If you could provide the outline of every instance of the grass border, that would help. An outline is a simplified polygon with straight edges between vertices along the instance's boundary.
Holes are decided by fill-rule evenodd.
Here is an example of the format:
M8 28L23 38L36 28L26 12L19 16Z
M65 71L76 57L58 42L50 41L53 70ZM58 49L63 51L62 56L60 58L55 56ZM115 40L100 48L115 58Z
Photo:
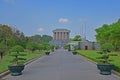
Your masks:
M95 64L97 64L99 61L96 60L83 54L82 55L79 51L81 50L77 50L78 54L85 58L89 61ZM119 67L115 65L115 69L111 71L114 73L114 74L120 77L120 68Z
M41 54L39 56L35 56L35 57L28 60L24 63L26 65L42 57L43 56L45 51L43 51L39 53L32 53L33 54ZM1 72L0 75L0 79L1 79L10 73L10 72L7 68L6 70ZM28 54L29 54L29 53L28 52ZM31 53L30 53L30 54L31 54Z

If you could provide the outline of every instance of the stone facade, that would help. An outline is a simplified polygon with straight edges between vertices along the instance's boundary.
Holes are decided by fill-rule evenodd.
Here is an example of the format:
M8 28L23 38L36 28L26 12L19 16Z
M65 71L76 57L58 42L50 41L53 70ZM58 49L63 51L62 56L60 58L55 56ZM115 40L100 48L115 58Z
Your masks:
M57 30L53 30L53 36L54 40L69 40L69 35L70 31L66 29L55 29Z
M101 49L100 44L96 42L92 42L84 39L81 40L83 41L74 41L69 43L70 45L71 50L74 50L75 45L78 49L83 50L100 50Z
M100 45L96 42L85 41L81 41L80 44L80 49L83 50L100 50Z
M64 29L57 29L53 30L53 40L49 42L51 43L49 44L55 45L59 45L57 46L62 47L67 44L68 44L69 40L69 38L70 30Z

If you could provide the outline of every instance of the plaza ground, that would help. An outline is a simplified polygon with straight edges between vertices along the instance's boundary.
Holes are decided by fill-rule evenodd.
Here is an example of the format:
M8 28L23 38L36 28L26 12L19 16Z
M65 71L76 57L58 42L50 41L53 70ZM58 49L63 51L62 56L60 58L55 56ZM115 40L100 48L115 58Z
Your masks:
M27 65L26 66L23 72L23 75L17 76L11 76L10 74L3 78L3 80L120 80L120 78L117 76L113 74L109 75L103 75L99 74L99 70L97 69L96 64L93 63L88 61L88 60L83 57L79 55L74 55L70 52L66 51L68 50L61 49L59 49L53 52L48 56L46 55Z

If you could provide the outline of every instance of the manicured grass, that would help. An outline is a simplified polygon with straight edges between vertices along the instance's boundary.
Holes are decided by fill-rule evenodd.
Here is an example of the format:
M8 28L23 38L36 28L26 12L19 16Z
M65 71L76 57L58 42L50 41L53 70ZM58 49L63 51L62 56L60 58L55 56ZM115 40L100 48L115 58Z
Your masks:
M12 64L10 62L12 58L13 57L9 55L5 55L7 56L4 56L3 60L0 60L0 73L4 72L4 71L8 70L8 65ZM33 53L29 53L28 51L24 52L26 53L25 59L26 58L25 62L26 62L30 60L41 56L44 55L44 51L40 51L40 52L37 51Z
M100 61L101 60L97 58L103 55L96 53L100 51L90 50L77 50L77 52L81 55L86 57L94 61L99 63ZM115 66L115 70L119 72L120 72L120 53L117 53L117 56L110 56L109 61L110 59L110 63L113 63ZM112 51L112 53L113 53L113 52Z

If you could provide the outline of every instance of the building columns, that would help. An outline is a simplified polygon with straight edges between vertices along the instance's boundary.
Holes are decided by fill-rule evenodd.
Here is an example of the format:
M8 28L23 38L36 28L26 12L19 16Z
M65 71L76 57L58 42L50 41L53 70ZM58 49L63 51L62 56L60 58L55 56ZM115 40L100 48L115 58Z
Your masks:
M64 32L60 31L62 32L54 32L53 37L54 35L54 40L68 40L69 38L69 33L68 32Z

